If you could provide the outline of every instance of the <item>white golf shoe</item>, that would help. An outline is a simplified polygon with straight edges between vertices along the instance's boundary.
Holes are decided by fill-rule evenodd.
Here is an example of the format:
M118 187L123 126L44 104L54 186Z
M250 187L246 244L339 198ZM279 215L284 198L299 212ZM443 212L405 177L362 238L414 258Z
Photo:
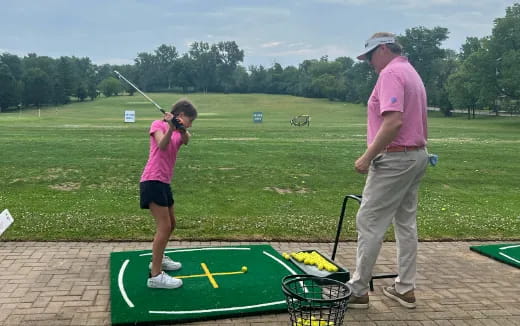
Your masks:
M182 264L180 262L176 262L174 261L169 257L165 255L163 257L161 269L167 271L173 271L178 270L182 268ZM150 261L149 268L150 269L152 269L152 264Z
M161 273L154 277L152 277L148 278L147 282L147 286L150 288L157 288L172 289L181 287L183 283L182 280L172 277L167 274L163 271Z

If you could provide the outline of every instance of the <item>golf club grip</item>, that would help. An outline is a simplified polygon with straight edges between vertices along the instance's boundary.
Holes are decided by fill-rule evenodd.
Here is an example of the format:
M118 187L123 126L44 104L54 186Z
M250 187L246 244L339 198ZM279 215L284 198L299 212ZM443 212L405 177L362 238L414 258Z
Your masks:
M171 120L172 122L172 123L178 131L179 130L186 130L185 126L175 117ZM163 121L167 122L166 118L165 120L164 118Z
M172 122L176 128L176 129L180 130L184 130L186 129L184 125L175 117L172 120Z

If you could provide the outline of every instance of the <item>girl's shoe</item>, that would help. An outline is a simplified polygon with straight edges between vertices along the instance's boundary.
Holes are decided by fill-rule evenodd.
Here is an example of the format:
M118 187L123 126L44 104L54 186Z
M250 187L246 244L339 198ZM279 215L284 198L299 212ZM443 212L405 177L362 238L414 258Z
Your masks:
M177 288L181 287L183 283L182 280L172 277L167 274L163 271L161 273L154 277L149 277L147 281L147 286L150 288L161 288L170 289Z
M178 270L182 268L182 264L180 262L176 262L174 261L169 257L165 255L163 257L161 269L167 271L174 271ZM150 261L149 268L150 269L152 269L152 264Z

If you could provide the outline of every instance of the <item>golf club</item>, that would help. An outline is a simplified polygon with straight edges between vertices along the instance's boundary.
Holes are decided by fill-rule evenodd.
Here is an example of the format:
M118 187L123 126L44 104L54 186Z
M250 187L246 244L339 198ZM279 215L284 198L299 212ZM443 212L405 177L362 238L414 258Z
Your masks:
M136 86L126 78L120 73L114 69L114 73L117 75L119 79L124 81L134 88L137 91L142 95L150 102L161 112L164 114L166 114L165 110L152 99L143 92ZM175 117L172 121L172 122L177 129L185 129L184 125Z

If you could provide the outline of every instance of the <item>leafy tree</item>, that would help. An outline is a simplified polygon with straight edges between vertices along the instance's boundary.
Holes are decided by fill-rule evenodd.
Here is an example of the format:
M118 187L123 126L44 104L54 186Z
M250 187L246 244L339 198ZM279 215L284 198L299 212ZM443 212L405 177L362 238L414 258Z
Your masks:
M434 94L439 92L438 87L435 81L439 65L442 61L438 60L446 58L446 50L440 48L442 42L447 39L449 33L447 28L437 27L430 29L420 26L405 30L405 36L398 36L398 40L403 46L404 53L420 75L425 85L428 94ZM436 97L429 98L429 103L433 105L438 104L433 101Z
M93 100L98 97L99 93L98 95L97 85L91 80L89 80L87 88L87 94L90 99Z
M72 95L77 97L79 101L84 101L89 95L89 84L94 83L95 75L95 71L94 66L91 62L89 58L80 58L72 57L73 64L74 70L74 74L76 77L76 85L75 90Z
M103 80L98 86L98 87L102 94L108 97L115 95L117 95L122 91L122 87L120 81L114 77L110 76Z
M505 17L495 19L494 23L494 27L492 31L491 43L491 47L496 54L501 55L510 50L520 50L520 3L516 3L506 9L506 13Z
M276 94L282 94L286 92L285 90L285 86L283 80L283 75L284 71L282 67L279 63L275 63L272 68L268 69L268 74L270 75L270 79L271 81L268 86L267 93Z
M249 76L245 68L241 66L237 66L233 73L231 80L235 83L234 84L231 89L235 92L242 93L246 93L248 89L248 84Z
M18 56L7 53L4 53L0 55L0 62L1 62L7 65L13 77L16 81L21 81L23 76L23 68L22 61Z
M176 86L181 88L183 92L187 92L191 88L195 88L195 66L193 60L187 55L189 54L184 54L182 57L176 60L172 68L172 74L175 76L174 83Z
M513 99L519 99L520 95L520 85L518 82L518 78L520 50L520 3L517 3L507 8L505 17L495 19L495 23L490 40L489 49L496 64L496 68L497 88L499 93Z
M505 17L495 19L495 24L491 36L480 39L474 38L467 38L466 42L462 47L459 57L461 61L460 65L455 74L450 77L447 86L450 100L455 108L468 108L468 117L470 117L470 111L476 108L494 108L498 113L497 103L502 102L502 104L515 103L520 96L520 78L518 72L520 68L520 3L507 8Z
M436 98L432 101L438 106L445 116L451 116L451 112L453 108L452 104L449 100L449 96L447 88L447 84L449 76L457 70L458 66L457 58L456 53L452 50L447 50L447 58L439 60L441 61L438 65L438 72L435 79L435 87L436 93L432 94L428 94L428 96L433 96Z
M142 52L144 53L139 53L135 61L136 70L139 77L137 81L134 82L138 84L138 87L144 91L149 91L153 89L157 83L157 75L158 67L156 63L156 58L153 54Z
M500 89L502 94L514 99L520 99L520 51L510 50L502 54L501 66L502 68L499 73L498 85Z
M201 42L195 42L191 44L189 52L190 57L193 61L194 80L196 88L206 93L209 90L215 90L216 84L217 73L216 69L219 57L218 52L218 48L214 45L210 47L209 43Z
M252 93L261 93L268 89L269 85L271 81L271 76L265 68L261 65L258 66L252 65L249 68L250 74L248 91Z
M347 96L346 94L348 100L354 103L367 103L370 95L375 84L377 80L377 75L367 62L360 62L353 65L351 69L346 72L346 79L348 83Z
M112 67L112 71L116 70L119 72L128 79L133 82L139 79L137 74L137 70L135 66L130 65L126 64L128 65L124 65L116 66ZM132 86L127 83L123 81L120 81L122 86L122 89L131 96L133 96L136 91Z
M465 43L461 46L461 50L459 55L461 60L465 60L466 59L472 54L483 49L484 49L484 44L483 46L484 39L480 39L476 37L467 37Z
M313 94L317 97L325 97L330 100L334 100L336 92L335 91L336 81L337 81L335 76L330 74L323 74L318 77L313 79L311 86Z
M294 95L297 95L299 92L299 72L297 68L293 66L288 66L284 68L282 76L282 82L281 80L283 93Z
M469 73L463 68L449 76L446 88L449 96L449 99L452 104L454 108L461 109L468 109L472 107L476 101L476 99L471 91L471 87L468 82L469 78ZM469 110L468 115L469 117Z
M233 41L229 42L220 42L212 47L213 51L216 51L217 55L217 74L218 82L225 92L230 91L233 83L232 79L233 77L233 73L236 69L239 63L243 61L244 55L244 51L239 49L238 45Z
M450 100L455 108L464 109L468 109L468 118L470 118L472 110L474 116L476 108L491 107L496 97L496 88L494 87L495 77L494 63L490 60L490 56L489 52L480 50L472 54L464 61L459 69L452 75L448 79L448 92Z
M52 89L49 76L46 72L39 68L31 68L25 72L24 81L25 86L22 100L25 105L34 105L40 107L41 105L50 103L52 96Z
M178 57L178 53L176 47L172 45L168 46L168 45L163 44L155 50L156 63L157 65L159 83L161 88L165 88L170 89L173 87L174 76L174 66L175 62Z
M88 95L87 87L85 82L81 82L77 87L75 91L75 94L79 101L83 102L87 97Z
M19 99L17 95L17 82L7 64L0 61L0 113L4 109L8 108L10 106L15 105L19 103Z
M65 104L70 102L70 98L74 93L76 89L77 82L77 78L74 73L74 69L73 62L70 57L59 57L57 64L57 72L56 77L57 89L61 92L56 94L56 103Z

